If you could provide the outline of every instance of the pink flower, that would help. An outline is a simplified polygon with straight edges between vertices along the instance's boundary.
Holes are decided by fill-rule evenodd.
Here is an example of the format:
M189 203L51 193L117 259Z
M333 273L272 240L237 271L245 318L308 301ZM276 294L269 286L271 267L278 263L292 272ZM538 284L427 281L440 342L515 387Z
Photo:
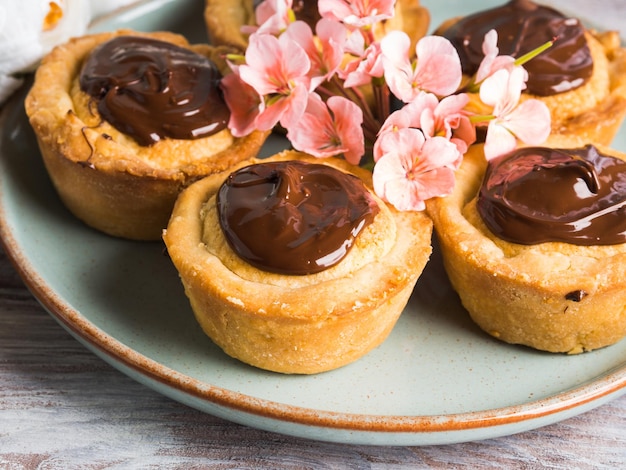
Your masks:
M390 115L381 128L379 135L374 147L374 158L376 162L388 150L389 146L395 145L394 141L388 134L399 129L411 127L420 129L426 138L438 137L444 137L456 145L460 153L459 157L467 151L468 146L472 144L476 138L475 130L464 110L469 100L466 94L453 95L443 98L440 102L434 94L423 92L418 95L416 99Z
M242 31L246 33L251 34L255 32L260 33L266 33L276 35L284 31L291 22L290 12L292 8L293 0L263 0L255 9L255 17L257 26L246 26L242 27Z
M376 23L392 18L396 0L318 0L316 4L323 18L313 27L294 18L294 0L263 0L255 10L258 27L248 27L250 34L245 56L228 55L233 73L224 77L220 85L231 112L229 127L237 138L256 130L271 130L280 122L293 148L318 157L342 156L351 164L372 163L374 189L380 197L400 210L424 210L427 199L449 195L455 185L455 174L467 149L476 139L476 125L486 126L485 156L489 159L515 148L520 141L529 145L541 145L550 133L550 113L545 104L521 95L526 86L527 72L521 65L553 44L547 43L517 59L499 55L497 31L492 30L485 35L482 45L484 57L476 74L462 93L459 89L463 80L459 55L449 40L439 36L425 36L415 44L402 30L393 30L378 41L374 34ZM403 103L403 107L389 115L391 93ZM373 143L373 155L363 156Z
M518 139L528 145L540 145L547 139L551 130L551 120L550 111L544 103L538 100L530 99L525 101L518 105L525 82L525 70L521 67L516 67L510 70L506 69L500 69L484 81L480 88L480 97L482 102L493 107L493 113L494 118L489 121L485 146L485 157L490 159L516 149Z
M340 23L322 18L316 25L316 34L317 38L314 38L313 33L309 25L302 21L296 21L290 25L284 33L303 48L307 54L311 63L309 74L311 78L311 88L314 88L335 74L343 59L347 33L346 28Z
M359 57L363 56L364 52L366 48L366 38L364 34L361 30L348 30L347 39L345 45L345 52L354 56Z
M497 46L498 35L496 30L490 30L485 36L483 43L482 49L485 56L481 62L475 77L475 83L480 83L498 70L504 68L512 69L515 65L515 59L511 56L499 56L499 49Z
M471 123L468 116L463 110L469 101L469 97L465 94L446 96L433 107L425 107L421 113L420 127L427 137L441 136L446 138L456 145L460 153L463 154L467 151L468 146L472 144L476 139L475 129Z
M305 113L297 123L288 129L287 137L296 149L320 158L343 154L344 158L351 164L358 164L364 153L364 144L363 131L361 127L362 121L362 111L357 105L343 97L333 96L329 98L326 105L318 95L312 93L309 97Z
M239 70L241 79L256 90L265 100L265 107L256 120L257 130L270 130L280 121L281 125L287 128L298 121L305 109L310 85L310 80L307 74L310 68L310 60L302 47L286 35L282 35L278 38L269 34L253 34L249 39L249 44L245 54L246 64L240 65Z
M376 42L370 45L365 51L362 57L348 63L341 73L342 78L344 78L344 86L348 88L361 86L370 83L373 77L378 78L382 77L384 74L383 64L381 52L380 43Z
M383 154L374 167L373 180L374 189L377 195L401 211L413 210L418 211L426 209L424 201L433 197L447 196L455 186L454 166L459 156L458 148L444 137L425 138L421 131L411 128L398 130L395 134L396 138L396 145Z
M394 14L394 8L395 0L319 0L318 3L319 12L322 17L341 22L347 26L356 29L370 26L378 22L391 18Z
M455 48L446 38L435 36L427 36L419 40L415 47L416 57L414 64L410 59L410 39L407 34L401 31L390 31L381 41L381 46L385 71L385 79L392 93L399 99L407 103L412 101L422 91L427 91L440 96L450 95L458 89L462 79L462 71L459 57Z

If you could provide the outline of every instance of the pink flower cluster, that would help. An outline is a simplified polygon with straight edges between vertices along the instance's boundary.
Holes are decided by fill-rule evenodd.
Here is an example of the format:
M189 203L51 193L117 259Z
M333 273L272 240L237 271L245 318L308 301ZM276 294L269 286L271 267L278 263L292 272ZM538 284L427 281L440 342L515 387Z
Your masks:
M456 170L469 146L476 141L476 127L486 126L485 154L489 159L514 149L520 141L529 145L539 145L548 137L550 130L550 112L539 100L521 98L527 77L525 69L512 57L499 55L496 31L488 32L483 43L484 60L470 84L464 83L458 53L446 38L426 35L412 51L407 33L393 30L378 40L373 33L374 25L393 16L395 0L318 0L321 18L313 31L309 25L295 19L291 0L264 0L256 9L257 27L249 28L249 44L244 56L229 56L232 72L221 81L225 99L231 111L229 127L235 136L243 136L255 130L269 130L280 124L294 148L318 157L343 156L349 163L373 166L374 189L377 195L400 210L424 210L426 199L448 195L454 187ZM396 112L390 109L390 94L403 104ZM472 104L472 96L480 98L480 105Z

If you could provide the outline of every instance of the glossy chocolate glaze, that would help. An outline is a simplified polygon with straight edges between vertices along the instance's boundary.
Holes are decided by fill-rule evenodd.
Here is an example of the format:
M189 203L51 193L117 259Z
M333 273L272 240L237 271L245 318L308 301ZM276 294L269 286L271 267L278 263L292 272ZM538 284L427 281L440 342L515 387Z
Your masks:
M472 76L477 70L484 56L482 46L485 34L494 28L498 33L498 47L501 55L509 55L517 58L556 38L554 45L524 65L529 75L526 89L529 93L541 96L548 96L574 89L585 83L593 74L593 61L586 40L583 27L577 19L568 18L552 8L540 6L529 0L513 0L500 7L484 11L462 18L441 34L451 41L459 53L464 73Z
M294 0L292 8L295 14L297 20L305 21L314 31L317 23L321 18L319 11L318 4L317 0Z
M245 167L232 173L220 187L217 197L217 207L221 228L231 248L243 259L252 265L265 271L293 275L304 275L319 272L340 262L352 247L356 237L375 217L380 209L364 185L358 178L328 166L297 161L267 162Z
M207 58L190 50L165 42L146 37L120 36L98 46L90 55L83 66L80 78L81 89L97 100L98 111L103 118L120 131L132 137L140 144L146 146L153 144L164 138L183 139L193 139L208 136L226 128L230 114L219 89L221 76L214 63Z
M626 161L600 153L593 145L576 149L552 149L540 147L523 148L490 161L477 200L477 209L481 217L490 230L500 238L512 242L526 245L552 241L558 241L578 245L608 245L626 243Z

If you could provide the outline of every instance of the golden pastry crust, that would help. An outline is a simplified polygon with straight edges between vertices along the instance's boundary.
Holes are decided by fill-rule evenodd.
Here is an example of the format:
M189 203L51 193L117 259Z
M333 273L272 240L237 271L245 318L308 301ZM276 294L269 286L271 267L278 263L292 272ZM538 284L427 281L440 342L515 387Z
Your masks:
M92 99L80 90L79 77L83 61L94 47L117 36L126 35L144 36L169 42L192 50L213 59L223 73L228 69L220 57L222 50L205 45L189 45L182 36L165 32L143 33L126 30L115 31L76 38L54 49L42 62L36 73L34 84L25 101L26 111L37 138L46 167L63 202L77 217L89 225L110 235L139 240L158 240L167 222L177 195L188 184L208 174L226 169L237 162L256 156L268 133L256 132L245 138L234 138L227 129L206 138L192 140L164 139L146 148L116 129L100 117Z
M210 43L214 45L226 45L236 48L241 51L245 51L248 44L248 35L241 31L243 26L255 24L254 0L206 0L205 5L204 16Z
M594 62L594 72L589 82L575 90L550 97L542 97L551 111L552 117L552 133L546 144L550 146L566 145L568 140L572 141L572 147L591 142L606 146L610 146L626 115L626 50L621 46L619 33L615 31L598 33L590 30L586 34Z
M626 244L606 246L582 246L553 242L527 246L506 242L493 235L483 223L475 207L475 200L487 166L481 145L471 146L457 174L457 185L451 196L427 201L427 210L434 223L444 262L450 281L473 320L486 332L505 342L525 345L541 350L574 354L599 348L615 343L626 335ZM602 147L602 151L626 160L626 155ZM586 294L580 299L574 299L581 290Z
M229 355L254 366L276 372L310 374L330 370L352 362L380 344L389 334L406 304L416 282L430 256L432 224L426 213L397 212L376 198L381 210L370 225L358 236L352 249L342 261L333 267L312 275L294 276L270 273L256 269L235 255L228 245L218 223L215 205L215 193L230 172L207 177L186 189L178 199L164 238L170 256L178 271L196 317L206 334ZM338 159L316 159L294 151L287 151L270 157L270 161L295 159L329 165L360 177L371 190L371 174L365 170L353 167Z
M243 51L247 48L248 36L241 31L242 26L255 25L254 0L206 0L204 16L211 44L232 46ZM375 35L380 38L390 30L404 30L411 39L412 45L410 50L414 49L415 43L426 34L430 23L430 14L427 8L421 6L419 0L396 0L394 18L376 25Z

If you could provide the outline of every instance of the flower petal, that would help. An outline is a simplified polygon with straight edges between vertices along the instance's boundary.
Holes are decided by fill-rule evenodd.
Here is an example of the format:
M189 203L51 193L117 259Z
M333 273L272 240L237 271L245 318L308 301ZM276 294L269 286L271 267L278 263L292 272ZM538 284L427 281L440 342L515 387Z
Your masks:
M362 127L363 117L362 110L354 103L342 97L334 96L328 99L327 103L334 116L334 126L336 130L336 135L344 150L344 157L350 164L358 165L364 153L364 136Z
M511 113L507 117L505 126L511 132L520 140L528 145L540 145L547 139L551 131L551 116L548 107L541 101L534 99L530 99L523 102Z
M255 122L257 117L264 107L260 97L253 88L241 80L237 73L233 72L224 76L221 82L221 88L223 92L225 100L229 108L231 113L228 126L234 136L239 137L245 136L255 130L256 123Z
M311 94L308 99L306 109L301 118L292 125L288 127L287 137L296 149L310 154L317 157L324 157L341 153L342 149L337 150L332 143L332 136L334 133L330 114L326 105L317 94ZM310 131L315 128L315 132Z
M456 50L452 44L448 39L438 36L426 36L419 40L416 46L417 63L415 74L420 87L421 88L441 96L449 95L455 92L458 88L462 80L462 71L460 59Z
M506 94L509 76L509 72L502 68L484 80L480 88L479 95L482 102L490 106L495 107L497 103L501 102Z
M496 121L491 121L488 126L484 149L485 156L487 160L492 159L509 152L513 150L517 147L517 142L515 136L503 126L498 124Z

